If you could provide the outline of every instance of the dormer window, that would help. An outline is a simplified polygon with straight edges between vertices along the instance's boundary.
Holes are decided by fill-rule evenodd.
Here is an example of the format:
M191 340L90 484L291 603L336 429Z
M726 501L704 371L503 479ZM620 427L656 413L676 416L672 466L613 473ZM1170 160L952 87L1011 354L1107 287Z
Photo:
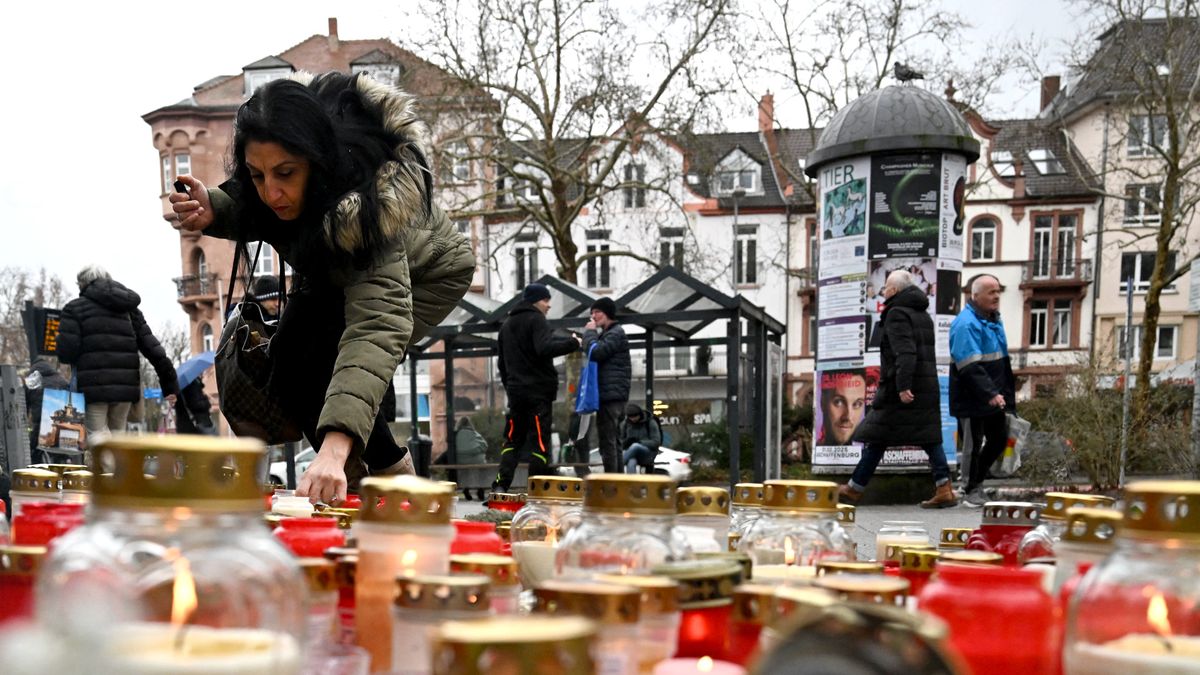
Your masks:
M754 170L746 169L734 171L723 171L718 174L718 192L722 194L731 194L736 190L742 190L748 194L757 191L757 182L758 172Z
M759 162L745 152L739 146L730 152L714 167L712 188L714 193L719 196L728 196L739 190L747 194L763 194L761 175L762 168Z
M295 68L288 62L276 56L270 56L243 67L244 79L244 95L249 97L260 87L274 80L286 78L295 72Z
M351 61L350 66L351 74L365 73L378 82L392 86L398 86L405 71L404 67L392 57L383 51L375 49Z
M1015 177L1015 168L1013 160L1012 153L1008 151L997 150L991 153L991 163L997 174L1002 177Z
M1065 173L1064 167L1051 150L1042 148L1029 151L1029 158L1033 163L1037 171L1042 175L1052 175Z

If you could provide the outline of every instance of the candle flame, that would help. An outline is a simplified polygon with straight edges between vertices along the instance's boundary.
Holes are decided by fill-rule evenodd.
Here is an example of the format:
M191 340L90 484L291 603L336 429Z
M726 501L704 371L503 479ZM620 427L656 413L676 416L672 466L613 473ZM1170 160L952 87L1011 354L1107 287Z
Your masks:
M786 565L791 565L795 564L796 552L791 538L786 538L784 541L784 560Z
M1162 593L1156 593L1150 601L1147 613L1147 621L1156 632L1163 636L1168 636L1172 634L1172 630L1168 618L1168 608Z
M704 656L697 661L697 671L702 672L711 672L714 666L712 657Z
M414 567L418 561L419 555L416 550L409 549L404 552L401 557L400 564L405 575L410 576L417 574L417 571Z
M184 624L197 607L197 597L194 579L190 571L190 562L184 557L180 556L173 561L176 576L173 587L173 598L171 614L171 624L178 626Z

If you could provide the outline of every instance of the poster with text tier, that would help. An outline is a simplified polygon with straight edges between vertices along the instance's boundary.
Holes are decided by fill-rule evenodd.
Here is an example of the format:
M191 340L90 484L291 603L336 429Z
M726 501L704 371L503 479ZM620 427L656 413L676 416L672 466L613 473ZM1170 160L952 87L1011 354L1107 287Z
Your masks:
M908 154L881 156L874 158L871 169L868 252L871 259L894 257L936 257L941 227L940 213L941 153L913 153Z
M862 273L867 254L868 174L870 170L870 160L864 157L837 161L822 169L819 176L821 199L820 226L819 278L824 279Z
M941 259L960 261L964 260L964 236L965 220L964 213L966 170L967 164L964 156L955 154L942 154L941 175L940 241L938 255Z

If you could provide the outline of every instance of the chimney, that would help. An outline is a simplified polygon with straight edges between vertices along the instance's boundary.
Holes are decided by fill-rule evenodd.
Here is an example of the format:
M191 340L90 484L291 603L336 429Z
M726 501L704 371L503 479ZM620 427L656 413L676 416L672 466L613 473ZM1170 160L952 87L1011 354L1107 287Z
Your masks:
M339 43L337 23L337 17L330 17L328 20L328 39L329 49L336 52L339 48Z
M1025 175L1022 161L1018 159L1013 162L1014 173L1013 182L1013 200L1020 200L1025 198Z
M773 131L775 123L774 114L774 100L773 95L768 91L760 100L758 107L758 125L760 133L769 134Z
M1043 77L1041 83L1041 101L1040 109L1045 110L1060 90L1061 80L1059 75L1057 75Z

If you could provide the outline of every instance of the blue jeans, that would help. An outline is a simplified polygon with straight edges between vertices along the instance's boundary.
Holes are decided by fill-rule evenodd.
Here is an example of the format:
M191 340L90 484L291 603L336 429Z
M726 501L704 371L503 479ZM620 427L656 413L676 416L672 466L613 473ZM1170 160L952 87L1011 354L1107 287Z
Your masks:
M646 467L648 473L653 467L653 460L656 454L646 446L640 443L634 443L625 450L623 454L623 461L626 466L626 473L637 474L639 465Z
M860 491L864 490L875 472L888 446L880 444L868 444L863 447L862 454L849 482L852 487ZM942 443L921 446L928 457L935 484L939 486L950 481L950 473Z

